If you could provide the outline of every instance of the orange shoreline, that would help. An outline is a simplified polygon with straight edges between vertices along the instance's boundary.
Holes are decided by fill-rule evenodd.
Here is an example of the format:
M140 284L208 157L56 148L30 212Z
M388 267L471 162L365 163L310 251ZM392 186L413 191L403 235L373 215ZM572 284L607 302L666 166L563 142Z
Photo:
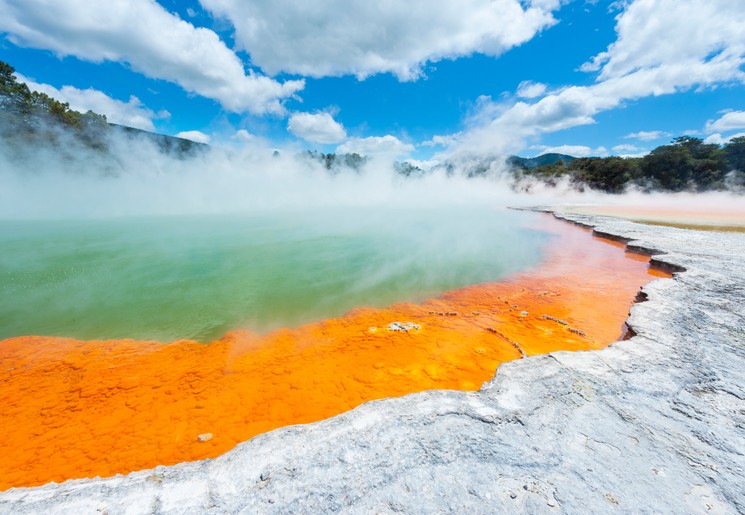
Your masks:
M492 378L499 363L556 350L585 350L603 348L621 337L625 320L638 288L652 279L670 275L650 268L647 257L624 252L624 245L592 236L590 231L544 216L545 228L558 236L541 265L503 281L461 288L419 304L401 303L383 309L359 308L341 317L262 335L237 330L208 345L182 340L166 344L130 340L90 341L28 335L0 341L0 431L0 490L76 478L104 476L218 456L255 435L286 425L312 422L339 414L367 401L430 389L475 390ZM408 331L391 331L392 322L417 324Z

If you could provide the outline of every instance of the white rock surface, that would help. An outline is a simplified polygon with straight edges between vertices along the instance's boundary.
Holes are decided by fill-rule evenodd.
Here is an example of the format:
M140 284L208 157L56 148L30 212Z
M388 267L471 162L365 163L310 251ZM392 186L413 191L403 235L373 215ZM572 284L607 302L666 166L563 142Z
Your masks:
M562 352L505 363L480 392L433 391L368 403L344 415L314 424L284 428L254 438L221 457L105 479L79 480L33 488L12 489L0 494L0 513L150 513L393 512L426 513L449 511L468 513L499 512L561 513L615 512L706 513L744 513L745 505L745 234L688 231L589 216L565 215L572 220L597 227L601 232L629 239L634 247L654 250L656 261L688 270L671 279L657 280L642 289L649 300L633 307L629 323L638 336L598 352Z

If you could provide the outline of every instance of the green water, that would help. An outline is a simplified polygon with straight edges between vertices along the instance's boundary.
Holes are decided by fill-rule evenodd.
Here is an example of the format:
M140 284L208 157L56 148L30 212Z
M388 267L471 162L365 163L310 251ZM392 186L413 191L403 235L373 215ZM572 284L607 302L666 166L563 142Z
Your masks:
M0 339L20 335L51 335L81 338L194 339L207 342L236 327L264 331L279 327L289 327L341 314L357 306L383 306L403 300L416 301L461 286L494 280L537 263L549 235L525 226L536 219L534 214L481 208L404 210L352 209L225 217L136 218L87 221L0 221Z

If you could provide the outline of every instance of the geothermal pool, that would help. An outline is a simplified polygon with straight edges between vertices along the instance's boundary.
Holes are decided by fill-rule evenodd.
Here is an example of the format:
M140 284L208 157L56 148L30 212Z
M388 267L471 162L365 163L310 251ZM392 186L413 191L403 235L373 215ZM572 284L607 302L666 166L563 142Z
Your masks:
M0 341L0 429L0 489L86 477L107 476L220 455L253 436L283 426L320 420L347 411L366 401L437 388L477 390L502 362L556 350L600 349L622 337L628 312L641 285L667 274L650 268L647 257L628 253L621 244L595 237L588 230L533 213L465 209L368 216L333 213L275 219L263 224L256 219L193 221L181 219L26 225L27 229L4 230L4 283L18 299L3 295L3 332L27 334ZM27 336L48 333L69 337ZM122 335L133 339L103 339Z
M32 334L90 339L129 338L168 341L185 338L208 342L237 327L262 332L341 315L356 306L382 307L397 301L420 300L458 287L494 280L537 263L550 234L528 226L536 215L481 207L459 207L444 209L320 209L233 216L124 218L104 220L0 222L0 338Z

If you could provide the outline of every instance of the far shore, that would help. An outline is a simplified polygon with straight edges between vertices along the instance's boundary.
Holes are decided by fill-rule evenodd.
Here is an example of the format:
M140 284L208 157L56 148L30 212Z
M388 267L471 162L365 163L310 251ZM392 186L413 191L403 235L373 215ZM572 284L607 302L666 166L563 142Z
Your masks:
M650 225L656 225L696 230L738 232L745 232L745 201L743 207L739 208L731 205L723 207L696 205L687 206L673 205L654 208L629 205L629 206L598 204L567 205L562 207L562 211L570 213L614 217Z

